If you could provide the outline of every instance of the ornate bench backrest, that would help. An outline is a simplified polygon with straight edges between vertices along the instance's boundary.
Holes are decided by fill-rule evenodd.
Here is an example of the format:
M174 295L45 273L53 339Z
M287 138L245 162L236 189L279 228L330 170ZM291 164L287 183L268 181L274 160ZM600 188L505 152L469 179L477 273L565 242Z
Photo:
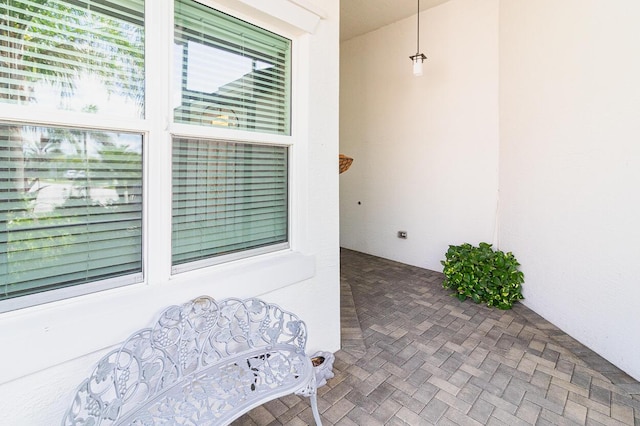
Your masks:
M111 425L124 415L164 390L181 381L183 377L197 372L233 355L261 347L272 347L280 345L291 345L304 354L307 336L306 326L297 316L278 307L258 299L226 299L218 302L207 296L202 296L180 306L172 306L164 310L153 327L137 331L117 349L109 353L100 360L89 378L80 385L72 403L63 420L63 425Z

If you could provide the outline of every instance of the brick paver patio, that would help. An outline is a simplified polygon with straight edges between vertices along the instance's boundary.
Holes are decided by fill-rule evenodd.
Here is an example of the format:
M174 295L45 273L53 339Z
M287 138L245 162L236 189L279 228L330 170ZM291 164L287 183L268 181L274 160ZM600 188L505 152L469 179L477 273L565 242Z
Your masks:
M506 312L469 302L460 302L441 287L442 274L343 249L341 255L342 349L336 353L335 377L319 390L319 405L324 425L640 425L640 384L623 372L521 304ZM257 408L238 420L234 425L306 425L314 423L307 399L289 396Z

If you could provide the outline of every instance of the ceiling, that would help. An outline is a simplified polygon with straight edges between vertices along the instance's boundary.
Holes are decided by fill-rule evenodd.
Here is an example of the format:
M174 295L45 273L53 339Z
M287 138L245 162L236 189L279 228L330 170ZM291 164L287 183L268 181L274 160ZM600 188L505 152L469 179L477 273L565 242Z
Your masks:
M344 41L366 33L403 19L416 14L418 2L417 0L341 0L341 17L340 40ZM422 11L443 3L449 0L420 0L420 10Z

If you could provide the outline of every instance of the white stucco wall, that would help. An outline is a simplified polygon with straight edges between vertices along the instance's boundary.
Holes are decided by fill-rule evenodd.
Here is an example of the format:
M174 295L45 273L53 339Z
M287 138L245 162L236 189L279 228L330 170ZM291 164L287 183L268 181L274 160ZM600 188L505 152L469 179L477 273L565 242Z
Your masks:
M416 53L416 16L342 43L341 47L340 134L340 153L353 157L354 162L349 171L340 175L340 234L343 247L435 270L441 270L441 263L449 244L492 242L494 236L498 173L498 1L453 0L421 13L420 48L427 56L422 77L413 77L410 56ZM396 238L399 230L408 231L407 240Z
M584 2L580 0L500 1L451 1L421 14L421 45L428 57L423 78L412 78L407 56L415 51L415 17L342 43L340 151L355 158L352 168L340 177L341 205L341 244L345 247L437 270L447 244L485 240L517 255L525 275L523 303L636 378L640 380L640 283L640 228L637 223L640 213L640 119L640 57L636 54L640 46L640 3L633 0ZM408 230L408 241L395 238L396 230Z
M640 380L640 244L640 189L640 85L637 80L640 75L640 3L633 0L612 1L547 0L543 1L501 1L500 21L500 128L501 132L500 169L500 244L517 253L525 274L524 303L568 333Z
M282 26L294 39L294 90L293 133L295 138L291 162L292 232L292 250L169 277L166 254L149 259L146 283L11 312L0 315L0 424L32 426L58 424L76 387L111 345L124 339L137 329L147 326L167 304L180 303L202 294L208 294L216 298L260 296L300 315L308 325L310 337L307 349L309 353L319 350L337 351L340 345L338 207L338 177L337 173L338 129L339 0L312 0L299 3L279 0L264 4L246 0L220 0L219 4L227 12L237 9L242 16L249 17L255 13L256 19L273 27ZM169 179L162 171L168 164L154 164L149 173L159 179ZM150 228L156 229L169 220L156 211ZM150 244L165 244L166 237L154 232ZM166 194L152 194L153 200L170 200L168 189ZM152 150L149 161L155 158ZM152 205L152 209L164 207Z

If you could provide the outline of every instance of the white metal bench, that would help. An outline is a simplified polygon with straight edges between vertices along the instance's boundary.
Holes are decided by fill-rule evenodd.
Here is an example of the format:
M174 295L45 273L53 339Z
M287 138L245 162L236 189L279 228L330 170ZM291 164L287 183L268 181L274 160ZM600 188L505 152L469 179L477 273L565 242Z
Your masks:
M258 299L228 299L217 301L204 295L182 305L168 307L153 326L136 332L118 348L105 355L98 363L89 377L78 388L71 404L62 421L62 425L190 425L195 426L228 424L250 410L268 401L290 394L309 396L316 425L321 425L316 396L316 380L311 360L305 353L307 333L305 324L296 315Z

